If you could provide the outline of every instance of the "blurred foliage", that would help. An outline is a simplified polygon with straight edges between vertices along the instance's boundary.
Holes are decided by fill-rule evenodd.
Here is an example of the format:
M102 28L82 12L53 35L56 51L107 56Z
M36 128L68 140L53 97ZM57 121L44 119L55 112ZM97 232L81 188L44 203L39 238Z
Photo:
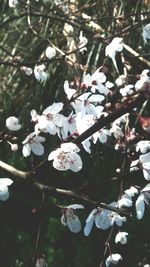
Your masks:
M76 1L73 7L70 0L58 1L42 0L38 1L34 0L29 1L20 0L16 8L9 8L7 0L2 0L0 6L0 130L4 129L6 118L11 115L17 116L23 125L20 136L10 137L11 141L16 139L20 145L27 134L33 131L33 126L30 122L30 111L35 108L39 113L46 107L56 101L65 101L63 86L65 80L74 81L77 76L82 77L83 71L76 63L87 65L87 72L91 71L102 65L108 67L110 74L110 80L114 81L116 75L110 60L105 58L104 52L105 44L101 44L100 37L107 37L111 39L114 35L120 33L124 38L125 42L139 53L147 55L146 59L150 61L150 44L144 45L142 37L142 26L141 19L150 17L150 0L144 0L100 0L82 0ZM41 193L30 184L16 178L16 182L12 187L10 199L6 203L0 202L0 212L1 216L0 225L0 257L3 267L26 267L31 266L44 267L82 267L99 266L100 261L103 257L105 241L109 231L92 230L92 234L85 238L82 231L80 234L74 235L60 223L61 212L58 206L75 203L74 199L65 199L61 196L46 195L43 202ZM39 181L48 185L77 190L81 187L85 187L84 195L94 200L102 202L109 203L116 199L119 189L120 180L111 181L107 184L107 180L115 176L115 171L120 165L124 156L108 146L97 144L92 150L92 154L88 155L83 150L82 155L84 162L84 169L78 174L68 171L63 174L53 169L49 162L44 169L39 169L38 176ZM128 243L124 248L113 245L114 250L120 251L124 259L121 266L129 266L136 267L146 257L146 264L150 257L149 223L150 217L150 212L147 207L145 219L141 222L134 220L127 223L128 230L131 235ZM41 84L35 79L34 75L28 76L22 71L21 66L14 64L20 62L26 66L33 68L38 61L45 60L45 49L50 45L54 45L60 49L57 53L57 60L46 61L46 71L49 77L45 84ZM69 36L77 41L81 29L88 39L88 50L83 54L76 52L74 64L61 55L61 50L65 53L69 52L67 39L64 33L65 21L70 22L73 27L73 36ZM2 143L0 149L0 158L6 162L22 170L28 170L40 162L42 158L32 157L28 159L23 158L20 147L18 153L10 153L10 146L6 143ZM143 69L148 66L140 62L125 51L125 58L129 66L129 75L140 74ZM131 177L125 177L125 188L133 184L144 184L141 173ZM47 152L56 146L58 139L49 137L47 143ZM85 21L82 16L83 13L89 16L91 20L97 24L98 30L91 27L89 21ZM80 214L83 226L92 207L87 207L86 211ZM123 30L137 22L139 23L139 27L134 28L122 34ZM39 225L41 227L38 245L36 248ZM1 171L1 177L7 177L7 173ZM31 16L37 12L38 16ZM42 257L41 266L39 263ZM13 62L14 66L9 63Z

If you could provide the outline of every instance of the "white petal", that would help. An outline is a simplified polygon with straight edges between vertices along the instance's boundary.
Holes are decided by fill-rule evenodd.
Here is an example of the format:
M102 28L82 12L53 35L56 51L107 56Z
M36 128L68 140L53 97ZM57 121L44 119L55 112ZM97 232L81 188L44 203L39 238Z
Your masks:
M70 167L71 170L75 172L77 172L81 170L82 168L82 164L83 166L81 158L78 154L74 153L71 153L71 154L68 161L69 161Z
M53 165L53 167L61 171L64 171L70 169L70 165L68 161L65 160L67 159L61 160L57 158L54 158Z
M81 224L79 218L75 215L72 217L67 217L67 224L71 232L76 233L80 232L81 228Z
M120 208L125 207L132 207L132 200L128 199L130 198L124 197L118 201L119 206L118 204L119 209Z
M136 201L136 213L137 219L141 220L143 218L145 209L144 195L145 194L141 193Z
M141 192L150 191L150 183L148 183L141 191Z
M64 90L66 94L68 99L70 100L71 99L74 94L75 96L76 90L74 89L69 88L69 84L68 81L65 81L64 86Z
M147 153L143 155L140 156L139 159L142 163L149 162L150 162L150 152L148 153Z
M127 237L125 237L129 234L126 232L118 232L115 238L115 243L126 244L127 242Z
M78 209L84 209L84 206L80 204L73 204L66 207L68 208L75 209L75 210Z
M31 148L33 153L38 156L40 156L44 154L44 146L40 143L33 143L32 145L31 143Z
M24 157L26 157L30 156L31 152L31 148L29 144L28 143L24 145L22 151Z
M4 193L6 194L1 194L0 192L0 200L5 201L9 198L9 192Z
M150 170L144 169L143 168L143 173L144 177L146 180L150 180Z
M9 178L0 178L0 187L2 185L9 186L14 182Z
M86 225L84 229L84 235L87 236L89 235L93 226L94 221L95 217L94 216L90 216L89 218L89 215L86 221Z
M96 94L94 95L92 95L87 99L91 102L101 102L106 98L102 95Z
M67 225L66 220L66 216L65 218L64 213L61 217L61 222L65 227Z

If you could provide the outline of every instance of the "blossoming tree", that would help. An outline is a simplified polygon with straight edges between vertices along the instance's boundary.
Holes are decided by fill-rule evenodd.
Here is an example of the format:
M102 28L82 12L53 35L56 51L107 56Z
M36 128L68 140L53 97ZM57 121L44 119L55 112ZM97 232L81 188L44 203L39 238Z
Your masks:
M102 266L150 266L150 246L148 222L150 215L149 205L150 197L150 120L149 109L150 87L150 63L149 59L150 43L150 2L145 0L130 4L130 9L126 1L86 1L68 0L64 1L36 0L10 0L0 3L1 9L0 56L1 81L0 102L1 106L0 123L0 206L2 217L0 236L2 241L1 249L6 266L33 266L37 267L52 266ZM10 261L5 255L11 255Z

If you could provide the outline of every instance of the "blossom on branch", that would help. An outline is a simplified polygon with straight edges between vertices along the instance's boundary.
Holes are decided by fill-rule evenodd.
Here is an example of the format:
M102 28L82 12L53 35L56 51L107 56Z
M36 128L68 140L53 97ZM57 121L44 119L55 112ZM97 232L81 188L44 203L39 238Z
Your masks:
M69 228L71 232L76 233L80 232L81 228L81 223L78 217L75 213L75 210L78 209L84 209L84 206L80 204L73 204L68 206L67 206L62 209L62 213L61 222L64 226L68 226L68 228Z
M40 136L36 136L35 132L34 132L30 134L29 134L23 142L22 141L23 147L22 152L24 157L26 157L30 156L31 152L32 151L35 155L40 156L44 154L44 147L41 143L45 142L45 137Z
M48 78L48 74L44 71L46 67L44 66L46 65L42 64L40 65L36 65L34 68L34 73L35 77L38 81L42 83L46 82L47 78Z
M115 243L126 244L127 242L127 237L125 237L129 234L126 232L118 232L115 238Z
M83 31L80 31L79 39L79 43L78 47L80 52L82 52L87 51L87 47L86 46L88 42L88 39L84 36L83 35Z
M5 201L9 198L9 194L8 187L9 186L14 182L9 178L0 178L0 200Z
M126 222L126 217L123 217L116 213L116 212L104 209L102 209L98 207L98 208L93 209L86 220L86 225L84 229L84 232L85 236L88 236L90 233L94 223L95 222L96 227L99 229L105 230L107 229L115 223L120 227L122 226L123 222ZM115 207L119 206L117 202L112 202L110 205L110 206Z
M11 116L7 118L6 121L6 127L11 131L17 131L21 129L21 124L19 124L19 122L18 118L15 117L15 116Z
M47 47L46 51L45 52L46 57L49 59L51 59L56 56L56 49L53 47L49 47L51 46Z
M17 6L18 2L18 0L9 0L9 7L11 8L15 8Z
M120 261L122 260L122 256L120 254L116 253L117 254L112 254L109 256L108 257L106 260L106 266L108 267L114 265L115 265Z
M77 153L81 150L75 144L71 143L64 143L62 144L61 144L60 148L57 149L51 152L48 157L48 161L53 160L53 167L61 171L69 170L69 169L73 171L73 172L77 172L81 170L82 168L82 162L81 158Z
M39 131L53 135L55 135L57 132L57 127L62 127L64 122L64 116L61 114L59 114L63 107L63 103L59 102L58 103L54 103L50 106L49 106L43 111L42 115L38 115L36 111L34 110L32 110L30 114L31 114L32 121L36 122L35 123L35 131L37 135Z
M123 38L117 37L115 37L111 42L110 44L106 46L105 53L105 55L111 58L113 62L115 68L118 73L119 73L119 72L116 61L115 56L116 58L116 52L121 52L123 50L123 46L122 44Z
M150 195L150 183L148 183L141 191L141 192L138 198L137 198L135 206L136 206L136 215L137 219L141 220L143 218L145 210L145 203L149 205Z

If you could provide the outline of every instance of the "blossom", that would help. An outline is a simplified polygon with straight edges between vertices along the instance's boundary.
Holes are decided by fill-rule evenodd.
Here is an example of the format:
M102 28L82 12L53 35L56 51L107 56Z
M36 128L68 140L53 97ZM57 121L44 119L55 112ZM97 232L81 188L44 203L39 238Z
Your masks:
M149 204L149 199L150 187L150 183L148 183L141 191L140 195L139 196L136 201L135 208L136 206L136 215L137 219L141 220L143 218L145 210L145 203L148 204Z
M97 89L98 90L100 94L108 95L109 91L109 90L107 89L112 87L112 84L107 83L104 85L103 83L107 82L106 81L106 75L102 72L101 72L99 67L92 75L88 74L85 75L83 79L83 83L82 83L86 88L91 87L91 92L94 93L95 93Z
M15 116L11 116L7 118L6 121L6 127L11 131L17 131L21 129L21 124L19 124L19 122L18 118L15 117Z
M79 39L79 43L78 47L80 52L88 51L87 50L86 46L88 42L88 39L84 36L83 35L83 31L80 31Z
M102 209L99 207L94 209L93 209L86 220L86 224L84 230L84 235L87 236L89 235L93 226L94 222L95 222L96 227L99 229L105 230L107 229L115 223L119 226L122 226L123 222L126 222L126 218L121 216L118 214L116 212L104 209ZM118 206L118 204L117 202L113 202L109 205L114 207Z
M45 52L46 57L49 59L51 59L56 56L56 49L53 47L49 47L51 46L47 47L46 51Z
M139 159L142 164L144 178L147 180L150 180L150 152L149 152L145 154L140 156Z
M45 82L47 80L48 76L48 74L44 71L45 69L45 65L43 64L39 65L38 65L34 67L34 74L36 79L40 82Z
M17 6L18 2L18 0L9 0L9 7L14 8Z
M115 56L116 56L116 52L120 52L124 49L123 48L122 42L123 38L115 37L111 42L110 44L106 46L105 53L106 56L109 56L112 60L114 65L117 72L119 73L119 72L116 61Z
M64 90L67 96L67 97L69 100L75 95L77 91L76 90L69 87L69 84L67 80L64 82Z
M150 39L150 23L148 24L147 25L143 27L143 31L142 34L145 45L147 43L147 39Z
M98 139L101 143L106 143L107 141L107 136L111 136L111 132L107 129L103 128L101 129L95 133L93 135L93 142L95 145Z
M126 207L132 207L132 200L131 199L126 196L128 195L123 195L119 201L118 202L118 206L119 208Z
M76 145L70 142L71 143L65 143L61 144L60 148L57 149L51 152L48 157L48 160L53 160L53 167L61 171L64 171L69 169L73 171L73 172L77 172L81 170L82 168L82 161L79 155L77 154L80 150Z
M145 82L146 82L150 81L150 77L148 76L149 72L149 69L144 69L141 74L140 77L140 78L135 84L135 90L138 91L141 89Z
M133 186L129 187L131 188L125 190L124 192L127 197L131 199L133 197L137 194L138 194L138 189Z
M68 206L67 206L63 208L62 213L61 222L64 226L68 226L68 228L69 228L71 232L76 233L80 232L81 228L81 223L74 210L79 209L84 209L84 206L80 204L73 204Z
M44 146L40 143L43 143L45 141L45 137L40 136L36 136L34 131L33 133L29 134L23 142L22 141L23 147L22 152L24 157L26 157L30 156L31 152L32 151L35 155L40 156L44 154Z
M76 99L72 104L73 108L74 108L76 113L80 112L83 114L81 115L90 114L95 114L96 112L95 105L92 103L100 103L106 98L102 95L98 94L92 94L89 92L87 92L83 94Z
M22 66L21 69L22 70L24 71L26 75L30 76L33 72L31 68L24 66Z
M115 238L115 243L126 244L127 242L127 237L125 237L129 234L126 232L118 232Z
M0 178L0 200L5 201L9 198L9 194L8 187L9 186L14 182L9 178Z
M143 141L139 141L136 146L136 151L138 152L139 151L144 154L145 153L150 149L150 141L149 140L145 140Z
M126 85L123 89L122 87L120 90L120 93L122 96L126 96L131 94L135 91L133 91L134 86L131 84Z
M62 127L58 128L57 133L60 138L65 139L67 138L70 133L72 135L76 130L76 115L72 113L67 117L64 117L63 122L63 123Z
M63 103L59 102L58 103L54 103L50 106L47 107L43 112L41 116L37 114L38 113L34 110L32 110L30 114L31 114L32 122L33 120L36 124L35 125L35 131L37 134L39 130L43 132L48 133L52 135L55 135L57 132L57 127L62 127L63 125L64 120L64 116L61 114L59 114L63 107Z
M120 75L115 81L116 85L119 87L125 85L127 81L127 77L124 75Z
M120 254L116 253L117 254L112 254L109 256L108 257L106 260L106 266L108 267L112 265L112 264L116 265L121 259L122 261L122 256Z

